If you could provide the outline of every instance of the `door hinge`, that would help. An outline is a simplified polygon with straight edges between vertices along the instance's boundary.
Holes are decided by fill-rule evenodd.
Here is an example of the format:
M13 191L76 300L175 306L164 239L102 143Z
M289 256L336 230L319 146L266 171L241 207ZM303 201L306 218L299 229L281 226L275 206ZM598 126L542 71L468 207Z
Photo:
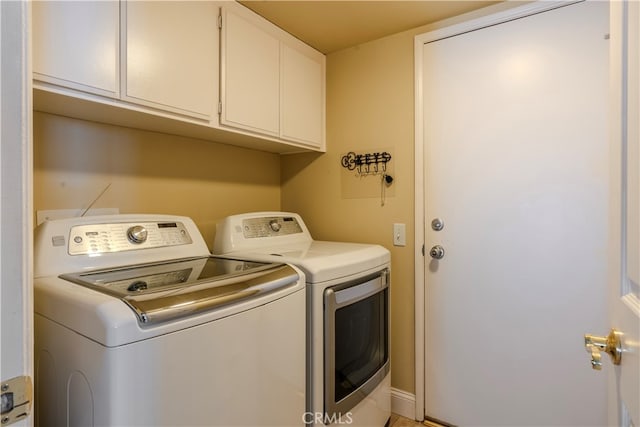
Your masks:
M27 376L20 376L0 383L1 397L1 425L6 426L24 419L28 417L31 409L33 398L33 390L31 377Z
M423 258L425 255L425 246L423 243L421 250Z
M218 106L218 115L221 115L222 113L222 103L223 102L219 101Z
M221 29L222 29L222 15L221 13L218 17L218 28Z

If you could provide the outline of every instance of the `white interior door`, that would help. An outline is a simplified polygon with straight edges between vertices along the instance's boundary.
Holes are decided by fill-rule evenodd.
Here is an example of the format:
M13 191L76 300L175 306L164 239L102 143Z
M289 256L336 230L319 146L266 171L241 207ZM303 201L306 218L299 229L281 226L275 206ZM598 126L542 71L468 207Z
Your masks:
M425 412L428 417L458 425L491 426L603 426L606 421L606 372L593 373L586 359L581 335L606 322L607 209L609 184L608 160L608 4L596 1L570 5L424 44L422 54L425 229ZM444 248L443 259L429 259L429 250L438 244ZM438 232L430 226L432 219L441 218L445 228Z
M622 332L623 350L620 366L612 366L607 357L602 355L603 368L613 369L609 387L609 424L623 427L640 426L640 212L640 3L636 1L611 3L611 57L612 97L611 178L612 182L609 286L611 309L609 323L601 328L614 328ZM606 335L606 330L592 332Z

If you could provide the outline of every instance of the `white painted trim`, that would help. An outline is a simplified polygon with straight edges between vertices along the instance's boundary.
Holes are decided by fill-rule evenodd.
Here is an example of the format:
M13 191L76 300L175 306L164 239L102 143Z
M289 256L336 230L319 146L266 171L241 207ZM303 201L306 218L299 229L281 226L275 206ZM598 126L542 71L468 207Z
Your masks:
M511 8L437 29L415 36L414 41L414 61L415 137L414 141L415 165L415 239L414 258L415 269L414 273L415 343L415 376L414 419L423 421L425 413L425 352L425 268L426 259L422 252L425 241L425 205L423 127L423 44L436 41L554 9L583 1L583 0L552 1L540 0Z
M30 32L31 3L26 1L1 1L0 6L0 41L2 56L0 67L0 90L2 94L0 106L0 160L2 180L0 207L0 231L2 235L0 247L0 282L3 297L0 303L0 315L3 324L9 324L12 328L3 328L0 357L0 369L2 381L24 375L33 378L33 293L31 284L33 279L32 244L33 240L32 201L33 188L32 171L33 160L32 149L32 82ZM18 426L33 426L33 416L32 414L14 425Z
M415 395L392 387L391 390L391 412L400 416L411 419L415 419L415 410L416 400Z
M415 36L416 43L427 43L451 37L484 28L533 15L575 3L581 2L586 0L549 1L544 0L529 3L485 16L470 20Z
M423 129L423 48L424 42L418 38L422 36L416 36L414 44L415 102L415 142L414 155L415 167L414 171L415 181L414 186L415 190L414 201L415 210L414 217L415 224L414 273L414 321L415 377L414 418L421 421L424 417L425 387L425 357L424 353L425 341L425 295L424 291L425 275L425 258L423 254L423 249L425 244L424 213L425 202L424 195L424 162Z

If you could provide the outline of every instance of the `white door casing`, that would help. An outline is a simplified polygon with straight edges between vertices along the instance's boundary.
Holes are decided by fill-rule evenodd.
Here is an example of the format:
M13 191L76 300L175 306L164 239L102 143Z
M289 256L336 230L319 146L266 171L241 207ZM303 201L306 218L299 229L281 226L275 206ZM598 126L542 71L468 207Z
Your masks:
M32 132L31 71L29 39L30 3L25 1L1 1L0 6L0 42L2 59L0 69L0 172L0 322L1 326L0 371L1 380L5 381L16 377L33 375L32 316L33 311L32 280L32 148L31 144ZM26 416L12 425L25 426L33 425L33 416Z
M558 7L557 3L541 2L416 37L416 242L425 239L427 262L416 249L416 419L426 415L461 425L550 425L603 425L606 419L605 374L593 376L582 346L582 334L592 327L605 323L606 232L608 179L607 164L607 4L592 2L567 6L540 14L543 10ZM442 243L446 252L443 260L430 262L429 247ZM441 216L446 227L440 232L431 231L430 221ZM426 387L426 411L422 407Z
M614 371L609 380L609 425L628 427L640 424L640 207L640 1L619 2L614 0L611 4L611 23L611 174L609 273L610 314L609 323L602 326L602 330L589 332L600 335L606 335L609 328L614 328L623 333L623 352L620 366L612 367L608 356L602 355L603 365Z

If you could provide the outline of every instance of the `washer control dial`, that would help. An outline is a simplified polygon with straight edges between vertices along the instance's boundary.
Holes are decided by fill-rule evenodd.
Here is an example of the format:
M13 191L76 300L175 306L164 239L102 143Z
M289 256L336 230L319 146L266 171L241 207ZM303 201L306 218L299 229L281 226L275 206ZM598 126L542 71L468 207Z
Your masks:
M272 219L269 223L270 228L275 232L279 232L281 228L281 224L279 223L277 219Z
M128 228L127 233L127 237L130 242L135 244L139 244L143 243L147 240L148 232L143 226L137 225Z

